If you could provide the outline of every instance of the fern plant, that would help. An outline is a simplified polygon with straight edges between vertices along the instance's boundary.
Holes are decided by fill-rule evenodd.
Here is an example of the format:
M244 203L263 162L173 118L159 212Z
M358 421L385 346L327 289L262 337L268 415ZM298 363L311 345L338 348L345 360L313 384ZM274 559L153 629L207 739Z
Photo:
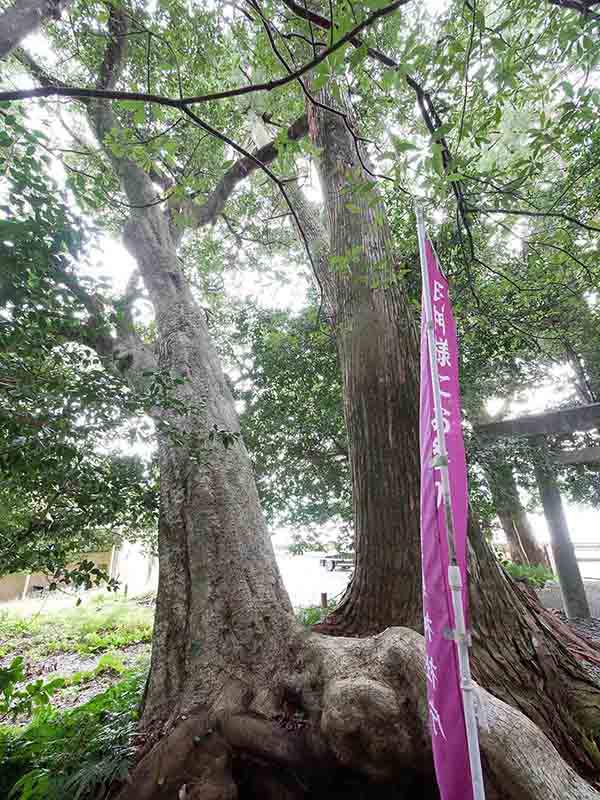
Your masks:
M135 750L134 741L138 706L145 670L139 669L128 673L124 680L78 707L63 713L45 709L24 729L0 728L0 796L14 800L61 800L66 797L76 800L99 796L115 780L123 779L132 765Z

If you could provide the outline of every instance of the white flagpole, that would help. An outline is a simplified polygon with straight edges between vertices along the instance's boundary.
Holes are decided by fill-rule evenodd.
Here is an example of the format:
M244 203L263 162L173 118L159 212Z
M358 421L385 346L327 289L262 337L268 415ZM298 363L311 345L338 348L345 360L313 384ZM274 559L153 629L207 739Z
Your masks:
M462 579L460 569L457 563L450 487L448 462L438 368L436 357L434 324L425 248L425 230L422 211L418 203L415 207L422 278L422 306L425 316L430 368L431 372L436 429L439 446L439 453L433 465L440 470L449 558L448 578L455 620L455 628L452 633L457 649L461 683L474 800L485 800L485 796L475 704L475 689L471 675L469 657L469 639L466 629L462 595Z

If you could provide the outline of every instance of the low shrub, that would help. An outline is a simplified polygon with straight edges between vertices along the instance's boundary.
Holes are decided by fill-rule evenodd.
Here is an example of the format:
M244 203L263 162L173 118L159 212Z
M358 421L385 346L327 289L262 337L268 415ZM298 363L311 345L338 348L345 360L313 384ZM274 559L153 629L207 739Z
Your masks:
M523 565L512 562L508 562L503 564L506 571L516 580L524 580L530 585L535 588L543 588L548 581L556 580L554 574L543 566Z
M77 708L61 712L46 708L39 712L27 727L20 729L9 726L0 727L0 797L10 800L62 800L66 797L75 800L96 796L114 780L124 778L132 764L135 753L134 741L138 707L146 669L129 670L119 683Z
M15 657L7 667L0 667L0 722L10 719L14 720L20 716L31 716L34 710L49 705L52 694L65 685L64 679L57 677L49 681L39 679L25 684L25 663L23 657Z
M543 588L548 581L555 580L555 575L545 567L538 565L529 565L519 564L508 559L502 550L496 550L496 555L502 566L508 574L516 580L524 581L534 588Z

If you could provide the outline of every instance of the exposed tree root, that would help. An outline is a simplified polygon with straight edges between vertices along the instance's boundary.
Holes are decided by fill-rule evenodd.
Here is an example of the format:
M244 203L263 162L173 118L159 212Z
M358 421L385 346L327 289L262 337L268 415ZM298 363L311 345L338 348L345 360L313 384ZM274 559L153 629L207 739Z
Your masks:
M375 637L361 639L307 635L291 669L281 671L271 690L283 713L277 718L258 713L264 705L264 693L258 692L235 709L225 699L216 709L186 716L142 759L119 796L119 800L164 800L168 798L196 798L204 800L289 800L348 797L384 800L419 797L424 799L436 797L428 723L422 636L408 629L392 628ZM563 760L542 731L520 712L481 689L482 713L481 741L489 800L600 800L600 794Z

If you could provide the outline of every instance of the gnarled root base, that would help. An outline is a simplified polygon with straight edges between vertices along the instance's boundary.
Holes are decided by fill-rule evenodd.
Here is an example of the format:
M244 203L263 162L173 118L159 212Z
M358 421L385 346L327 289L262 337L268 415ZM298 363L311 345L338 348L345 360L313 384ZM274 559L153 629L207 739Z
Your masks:
M256 692L243 707L232 707L224 691L216 708L187 716L142 759L118 800L162 800L180 798L208 800L332 800L345 797L385 800L437 798L428 728L422 637L408 629L392 628L371 639L330 638L314 634L305 635L297 652L293 668L281 672L269 691ZM520 712L481 689L486 722L480 733L489 800L600 800L600 794L568 766L545 735ZM277 719L272 712L274 696L282 712Z

